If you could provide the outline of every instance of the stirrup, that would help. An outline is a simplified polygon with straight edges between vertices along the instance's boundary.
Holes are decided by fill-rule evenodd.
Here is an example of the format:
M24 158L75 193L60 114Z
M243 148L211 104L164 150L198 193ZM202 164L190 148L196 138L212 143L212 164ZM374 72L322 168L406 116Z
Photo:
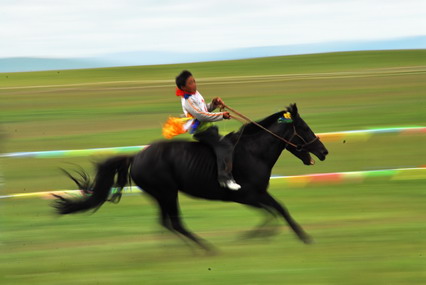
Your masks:
M228 179L228 180L220 182L220 186L235 191L239 190L241 187L240 185L236 183L236 181L232 179Z

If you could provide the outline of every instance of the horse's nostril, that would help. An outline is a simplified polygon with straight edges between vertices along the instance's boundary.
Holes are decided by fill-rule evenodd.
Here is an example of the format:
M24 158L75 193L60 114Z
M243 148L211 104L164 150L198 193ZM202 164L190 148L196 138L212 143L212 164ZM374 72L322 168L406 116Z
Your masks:
M324 156L328 155L329 152L326 150L324 152L323 150L323 155L326 155Z

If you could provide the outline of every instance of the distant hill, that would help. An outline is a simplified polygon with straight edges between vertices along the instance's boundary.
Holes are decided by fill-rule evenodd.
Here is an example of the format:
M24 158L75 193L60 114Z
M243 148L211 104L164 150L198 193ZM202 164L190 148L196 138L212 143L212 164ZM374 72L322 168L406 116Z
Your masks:
M259 47L234 49L211 52L188 53L176 52L138 51L108 54L102 56L86 58L0 58L0 72L13 72L78 69L109 67L126 66L149 65L183 63L211 61L241 59L286 55L307 54L346 51L381 50L416 49L426 49L426 36L413 37L387 40L349 42L335 42L294 45Z
M102 67L110 67L109 63L106 61L87 58L88 59L80 58L73 59L71 58L24 58L0 58L0 72L13 72L36 71L54 70L73 69L80 69Z

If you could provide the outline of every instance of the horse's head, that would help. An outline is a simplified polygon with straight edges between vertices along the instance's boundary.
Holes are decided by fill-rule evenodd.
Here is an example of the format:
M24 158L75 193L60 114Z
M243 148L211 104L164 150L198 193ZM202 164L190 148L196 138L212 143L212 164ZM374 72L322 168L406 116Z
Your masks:
M318 157L321 161L325 160L326 156L328 155L328 151L324 145L310 128L304 120L300 116L296 104L291 104L287 109L287 110L279 120L279 123L288 124L288 129L291 137L287 138L291 143L287 145L286 149L301 160L305 165L313 165L315 162L310 155L311 153Z

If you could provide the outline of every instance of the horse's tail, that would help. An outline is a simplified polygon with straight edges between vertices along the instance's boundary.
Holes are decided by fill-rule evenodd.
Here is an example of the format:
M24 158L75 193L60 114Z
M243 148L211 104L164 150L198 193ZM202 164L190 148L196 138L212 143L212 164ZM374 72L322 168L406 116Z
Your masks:
M111 188L114 186L118 188L118 194L114 194L111 200L117 202L121 196L121 189L126 186L130 180L129 175L129 168L133 160L133 156L117 156L108 159L105 161L97 165L97 173L94 181L92 182L89 176L83 171L77 172L82 177L79 179L74 177L66 171L64 171L79 187L85 194L82 198L67 198L57 195L53 195L58 198L53 205L59 214L67 214L86 211L92 209L97 210L108 199ZM117 174L117 179L114 178Z

